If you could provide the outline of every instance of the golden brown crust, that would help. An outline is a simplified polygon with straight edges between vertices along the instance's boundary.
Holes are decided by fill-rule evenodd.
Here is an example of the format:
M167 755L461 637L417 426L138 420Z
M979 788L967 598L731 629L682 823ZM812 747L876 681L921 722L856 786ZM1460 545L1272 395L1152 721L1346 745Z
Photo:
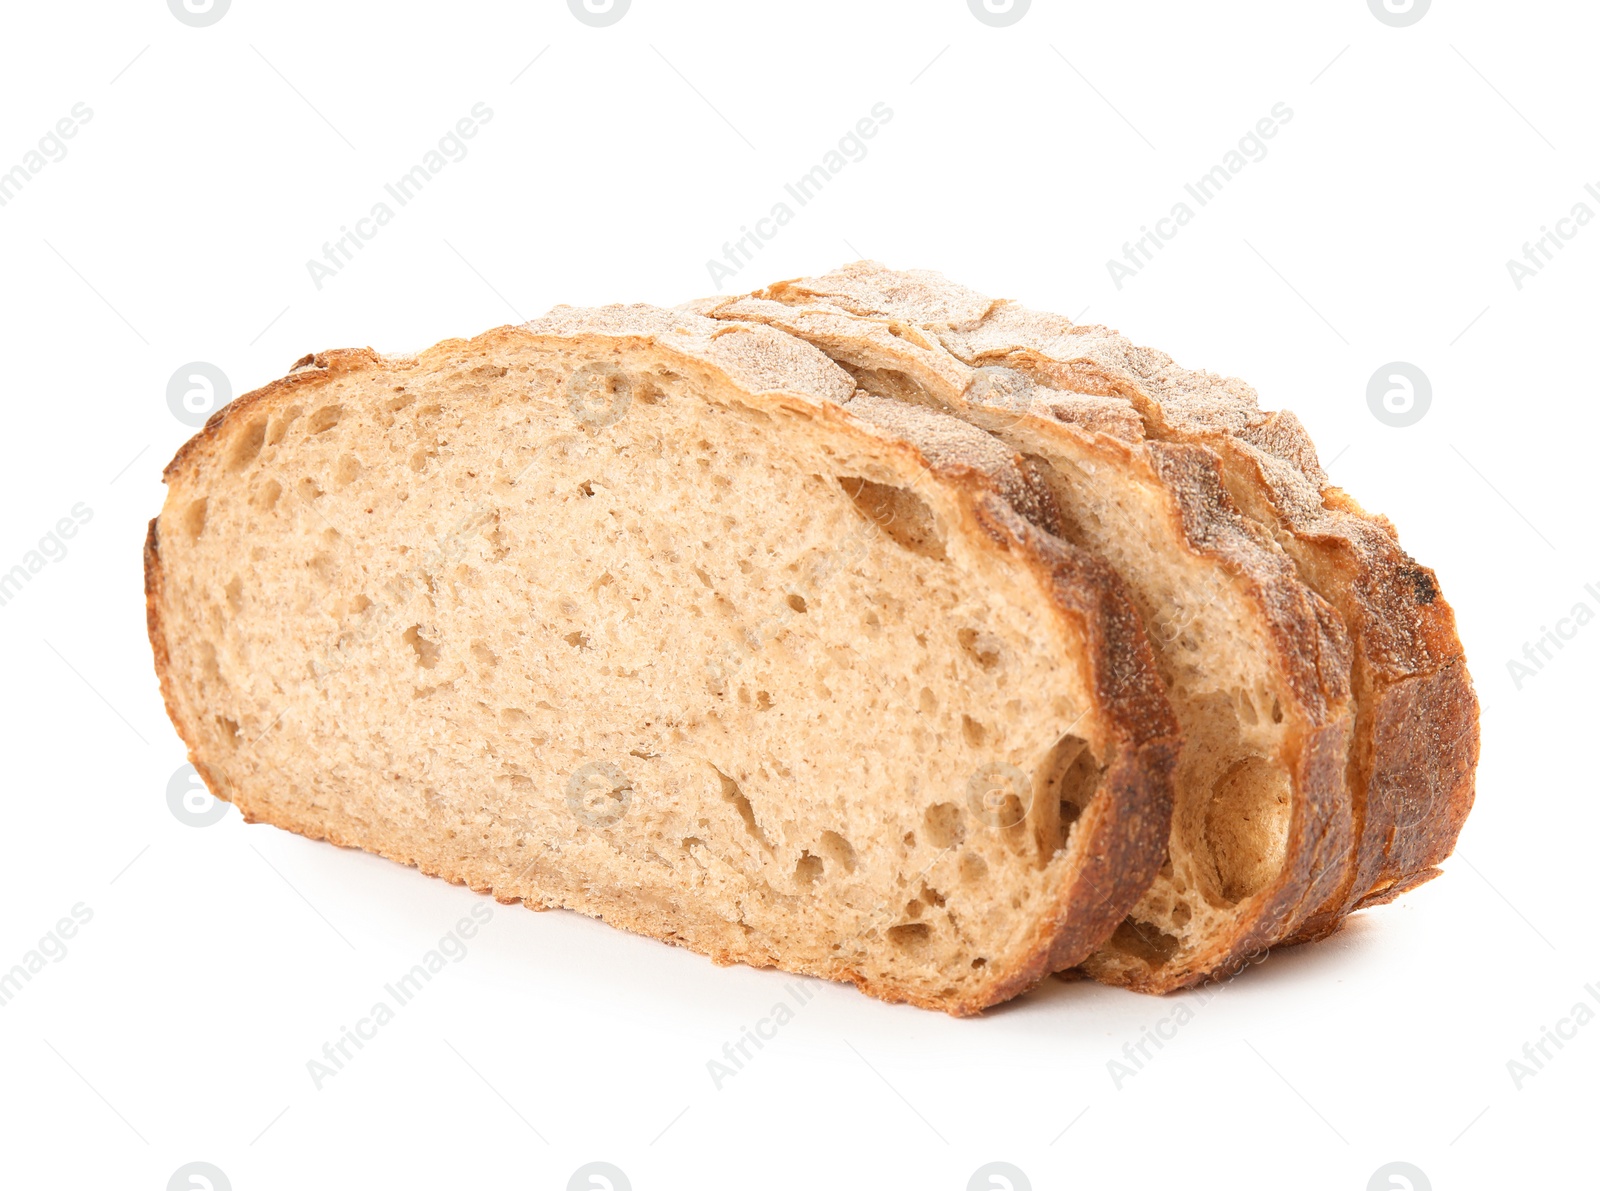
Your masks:
M986 996L964 999L925 999L843 968L826 974L855 983L871 995L967 1015L1026 990L1054 969L1080 961L1116 927L1156 874L1170 818L1172 763L1177 751L1177 727L1138 615L1113 573L1085 551L1056 540L1017 513L991 476L974 467L929 463L927 468L958 492L993 543L1033 573L1062 618L1086 644L1086 670L1100 701L1097 712L1112 748L1100 790L1074 829L1084 860L1059 888L1052 913L1040 917L1032 943L1009 970L996 970ZM446 341L427 352L492 350L507 337L571 344L578 339L607 348L649 346L685 368L714 368L752 393L798 382L797 396L819 405L825 420L860 426L837 400L834 380L784 360L788 343L797 354L814 350L767 327L709 326L679 335L685 315L636 307L589 312L558 311L538 329L500 328L469 342ZM217 459L235 421L253 412L274 412L339 375L416 366L416 358L387 359L368 349L322 352L302 359L289 375L239 398L218 412L175 456L164 473L169 484L190 484ZM205 762L195 709L188 709L171 662L165 612L159 518L151 521L144 554L148 633L167 711L212 794L230 801L235 793ZM380 851L365 840L345 838L335 825L295 817L270 800L245 809L248 821L264 820L312 838ZM709 946L679 937L669 921L642 910L625 927L706 952L718 962L774 963L777 957ZM395 859L509 902L537 900L523 890L497 890L481 875L396 854Z

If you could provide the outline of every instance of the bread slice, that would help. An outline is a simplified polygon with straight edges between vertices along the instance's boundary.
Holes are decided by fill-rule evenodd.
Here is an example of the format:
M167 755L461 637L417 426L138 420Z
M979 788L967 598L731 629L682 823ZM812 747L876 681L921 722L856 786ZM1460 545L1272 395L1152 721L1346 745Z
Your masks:
M1303 584L1291 559L1237 511L1224 489L1216 456L1201 446L1149 442L1129 403L1106 395L1069 393L1004 365L975 370L919 325L882 313L892 298L835 305L832 277L777 285L758 295L701 305L713 317L765 322L813 343L852 373L859 387L903 403L959 417L1006 442L1057 501L1066 537L1104 557L1123 577L1146 619L1186 742L1175 780L1175 811L1167 865L1126 922L1086 966L1096 978L1147 991L1167 991L1235 970L1256 953L1293 935L1343 881L1350 854L1350 804L1343 783L1351 720L1348 642L1335 613ZM873 278L889 286L898 275L884 273Z
M253 820L380 854L532 909L567 907L713 957L853 982L875 996L966 1015L1087 957L1123 920L1157 875L1168 830L1177 727L1137 611L1112 571L1089 550L1061 539L1051 491L994 438L959 420L869 395L821 352L775 329L638 306L570 311L397 358L357 349L308 356L287 376L224 407L167 467L168 496L145 546L149 633L167 709L207 787Z
M1353 909L1385 902L1438 874L1438 864L1450 854L1473 801L1479 744L1478 707L1451 608L1442 597L1436 575L1405 552L1390 521L1366 512L1350 495L1330 484L1305 429L1290 411L1261 412L1254 390L1240 380L1182 369L1162 352L1135 346L1115 332L989 298L928 272L901 273L866 261L824 278L793 283L793 293L925 328L956 356L980 370L1004 366L1060 391L1113 397L1137 415L1149 440L1204 447L1220 461L1223 483L1236 506L1293 559L1304 582L1336 609L1352 640L1356 724L1347 768L1356 848L1344 880L1298 931L1302 939L1327 934Z

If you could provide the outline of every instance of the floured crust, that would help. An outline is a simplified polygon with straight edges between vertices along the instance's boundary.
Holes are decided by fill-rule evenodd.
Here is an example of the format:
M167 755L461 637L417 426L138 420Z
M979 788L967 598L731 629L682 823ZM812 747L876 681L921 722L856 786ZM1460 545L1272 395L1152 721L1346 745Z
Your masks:
M1217 455L1229 493L1248 517L1279 538L1309 584L1336 609L1354 642L1357 719L1347 778L1356 819L1356 852L1345 879L1300 929L1299 938L1327 934L1352 909L1382 902L1432 877L1451 850L1472 804L1479 746L1478 707L1451 609L1439 593L1437 577L1402 550L1393 526L1329 483L1309 438L1292 412L1260 412L1254 391L1242 381L1179 368L1166 354L1136 345L1104 327L1074 325L1068 319L985 297L929 272L897 272L863 261L823 278L782 283L771 294L785 301L824 299L838 306L916 326L972 365L1001 364L1065 389L1120 398L1138 415L1151 439L1202 446Z
M1161 862L1171 808L1170 774L1178 750L1177 729L1139 616L1116 577L1098 558L1048 532L1049 513L1014 462L994 455L991 445L932 434L865 400L859 415L851 412L856 385L813 347L764 325L717 322L686 312L634 306L586 310L558 309L528 328L498 328L470 341L448 340L415 357L385 358L368 349L323 352L299 360L289 375L230 403L180 449L164 473L172 493L204 491L204 479L242 418L283 409L344 375L402 373L446 356L491 354L508 345L559 346L593 353L648 352L690 378L700 370L752 398L803 403L833 428L893 436L942 483L957 493L994 553L1026 569L1046 593L1068 636L1083 641L1085 670L1097 699L1096 718L1109 760L1099 790L1073 831L1080 859L1056 894L1052 911L1040 917L1025 955L1008 969L995 971L982 996L958 1000L920 998L842 967L825 975L852 981L873 995L967 1015L1023 991L1054 970L1080 962L1114 930L1151 881ZM197 770L215 796L233 802L239 794L208 763L200 721L208 709L193 705L172 664L168 637L185 626L171 623L162 557L162 525L152 520L144 550L147 624L164 702ZM516 890L495 889L492 877L467 865L428 872L508 901L524 900ZM631 919L610 921L666 941L683 943L669 917L643 906ZM370 847L263 804L258 818L315 838ZM782 957L690 943L720 962L783 963ZM241 807L252 820L258 808Z

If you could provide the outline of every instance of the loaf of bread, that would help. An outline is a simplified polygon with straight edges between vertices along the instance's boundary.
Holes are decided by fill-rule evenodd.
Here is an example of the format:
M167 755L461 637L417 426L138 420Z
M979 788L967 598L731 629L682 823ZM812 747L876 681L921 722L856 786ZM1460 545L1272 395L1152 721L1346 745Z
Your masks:
M145 544L148 629L168 711L207 787L253 820L380 854L531 909L570 908L713 957L845 981L884 999L969 1015L1064 971L1146 991L1168 991L1232 971L1269 946L1326 935L1355 907L1387 898L1436 872L1470 804L1477 716L1454 628L1432 575L1400 552L1391 527L1329 488L1293 415L1260 415L1243 385L1187 372L1112 335L994 301L942 280L862 262L833 274L670 310L642 306L570 309L400 358L354 349L305 357L286 377L223 408L167 467L168 496Z

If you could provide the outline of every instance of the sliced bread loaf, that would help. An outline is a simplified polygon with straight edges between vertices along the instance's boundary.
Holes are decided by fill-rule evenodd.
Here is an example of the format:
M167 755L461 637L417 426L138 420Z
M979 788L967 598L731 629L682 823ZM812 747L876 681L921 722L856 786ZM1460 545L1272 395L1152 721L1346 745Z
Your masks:
M1290 411L1261 412L1254 390L1242 381L1181 368L1160 351L1138 347L1114 332L983 296L928 272L901 272L863 261L830 275L777 286L782 301L825 301L918 328L980 371L1002 366L1064 393L1112 398L1138 416L1144 435L1155 442L1203 447L1218 459L1223 483L1237 508L1294 561L1304 582L1336 609L1352 640L1356 722L1345 779L1352 803L1354 850L1341 883L1296 931L1302 939L1327 934L1353 909L1386 901L1439 873L1437 866L1450 853L1472 804L1479 745L1478 708L1451 608L1441 595L1436 576L1406 553L1388 519L1367 513L1349 494L1330 484L1305 429Z
M767 323L813 343L851 373L858 387L915 408L930 408L966 421L1007 444L1060 507L1064 536L1105 558L1121 574L1146 620L1186 743L1175 777L1175 809L1167 864L1130 916L1086 966L1096 978L1147 991L1168 991L1235 969L1260 951L1294 935L1344 881L1350 856L1350 802L1343 783L1351 720L1348 641L1333 610L1306 587L1288 556L1237 511L1223 486L1218 458L1203 446L1150 442L1128 402L1100 394L1064 392L1044 378L1001 365L977 369L950 353L926 327L888 313L889 299L834 305L832 277L777 285L759 295L700 305L712 317Z
M869 393L821 351L775 328L643 307L571 310L402 358L345 350L305 358L288 376L223 408L167 467L168 497L145 546L149 634L168 711L209 789L254 820L377 853L533 909L565 906L714 957L850 981L877 997L970 1014L1086 958L1127 918L1163 865L1178 729L1137 608L1109 566L1064 528L1057 487L1002 442L962 420Z

